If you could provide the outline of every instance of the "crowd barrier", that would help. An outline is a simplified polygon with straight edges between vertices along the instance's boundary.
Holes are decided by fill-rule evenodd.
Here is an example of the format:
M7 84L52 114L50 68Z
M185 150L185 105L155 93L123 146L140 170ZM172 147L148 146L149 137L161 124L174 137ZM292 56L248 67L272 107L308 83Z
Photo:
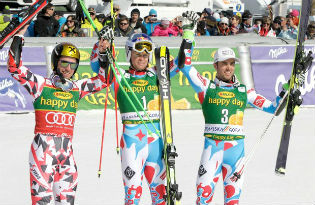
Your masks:
M289 79L292 67L295 45L241 45L233 47L240 61L236 66L236 75L239 80L250 88L255 88L257 92L272 100L278 95L282 85ZM33 111L32 98L20 84L10 76L6 66L8 51L8 47L4 47L0 52L0 112L24 112ZM190 86L186 77L180 72L171 79L172 97L172 109L201 109L197 95ZM50 67L50 55L54 45L38 46L26 46L23 49L23 64L33 72L40 75L49 76L51 72ZM213 64L214 53L218 47L206 47L203 45L195 48L193 52L192 63L203 77L213 80L216 74ZM306 80L305 84L301 89L302 94L304 99L303 106L315 106L315 63L306 75ZM88 78L97 75L90 68L89 60L91 51L93 44L89 47L79 47L81 56L80 66L77 73L75 74L74 79ZM86 97L79 102L79 110L102 109L104 108L106 88L100 92ZM119 44L116 49L116 53L118 65L122 68L127 69L128 65L125 58L125 48ZM108 107L114 109L114 95L110 92L108 100ZM176 57L180 43L177 47L170 47L170 52L172 57ZM306 52L310 50L314 53L315 45L305 45Z

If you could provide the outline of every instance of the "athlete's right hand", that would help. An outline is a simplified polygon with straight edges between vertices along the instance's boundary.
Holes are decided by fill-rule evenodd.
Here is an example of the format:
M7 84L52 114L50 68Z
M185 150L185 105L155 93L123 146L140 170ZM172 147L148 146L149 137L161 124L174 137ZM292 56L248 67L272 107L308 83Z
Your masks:
M182 15L184 18L183 22L182 23L183 30L195 30L196 28L197 22L200 18L200 17L196 12L192 11L187 11L182 14Z
M106 40L110 41L114 40L114 33L113 29L109 26L105 25L107 26L105 26L100 30L99 35L100 33L100 38Z

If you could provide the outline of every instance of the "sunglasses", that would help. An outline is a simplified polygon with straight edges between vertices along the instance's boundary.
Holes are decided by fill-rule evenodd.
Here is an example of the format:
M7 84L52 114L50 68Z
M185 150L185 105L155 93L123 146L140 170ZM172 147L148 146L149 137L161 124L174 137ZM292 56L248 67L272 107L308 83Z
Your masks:
M138 52L142 52L146 50L148 52L152 52L153 48L153 47L152 43L148 42L137 42L136 44L135 42L134 49L134 50Z
M67 79L63 79L65 80L65 83L62 83L62 81L58 75L54 75L52 79L52 82L54 86L61 89L66 92L68 92L72 90L73 88L73 82Z
M89 13L91 16L96 14L92 12L89 12Z
M63 68L69 67L67 66L70 65L70 67L72 70L76 70L78 66L78 64L76 63L70 62L63 60L62 61L61 59L60 64Z
M72 20L67 20L67 24L68 22L73 23L76 21Z
M157 15L149 15L152 17L157 17Z
M128 25L128 23L121 23L119 24L123 26Z
M49 8L46 10L50 10L54 11L54 8Z
M114 13L115 12L120 10L121 9L115 8L113 8Z
M229 25L226 23L219 23L222 25Z

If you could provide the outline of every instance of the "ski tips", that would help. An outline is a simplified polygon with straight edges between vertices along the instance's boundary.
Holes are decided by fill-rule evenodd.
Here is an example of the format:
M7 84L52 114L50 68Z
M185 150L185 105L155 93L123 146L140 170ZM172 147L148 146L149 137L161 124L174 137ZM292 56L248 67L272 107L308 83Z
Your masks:
M101 174L101 170L99 170L98 173L98 178L100 178Z
M281 167L280 168L276 168L275 170L275 174L278 176L284 176L285 174L285 170L286 172L285 168Z
M116 147L116 151L117 155L119 154L120 150L120 148L118 147Z

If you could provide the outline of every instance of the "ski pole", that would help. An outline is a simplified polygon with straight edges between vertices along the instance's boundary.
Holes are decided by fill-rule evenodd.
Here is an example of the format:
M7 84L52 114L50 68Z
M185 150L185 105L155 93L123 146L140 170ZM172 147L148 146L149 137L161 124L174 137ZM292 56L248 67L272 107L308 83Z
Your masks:
M236 168L236 170L231 178L231 181L237 181L242 175L249 162L254 155L257 149L257 148L262 141L270 126L272 122L276 116L276 112L277 113L280 106L279 106L278 106L273 115L264 129L262 133L256 142L247 156L248 157L244 157L238 164ZM288 92L286 92L279 103L279 105L281 105L286 98L286 97L288 94Z

